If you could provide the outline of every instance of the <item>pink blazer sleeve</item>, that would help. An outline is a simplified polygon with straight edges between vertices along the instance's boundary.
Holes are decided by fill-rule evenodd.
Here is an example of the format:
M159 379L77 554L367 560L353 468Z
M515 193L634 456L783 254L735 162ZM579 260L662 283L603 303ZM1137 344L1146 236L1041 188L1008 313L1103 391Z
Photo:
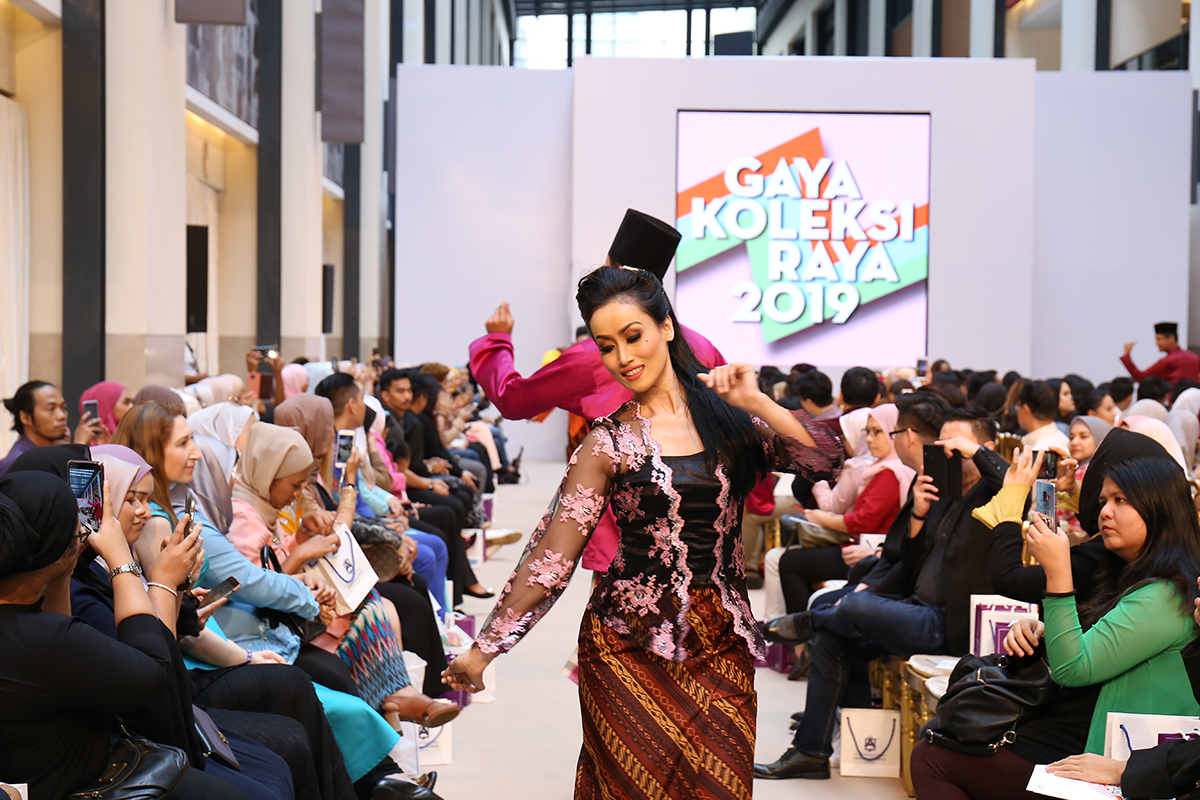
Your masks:
M577 347L568 347L560 357L527 377L523 377L515 370L511 335L506 333L492 333L474 341L470 346L470 363L472 374L486 395L506 419L528 419L555 408L561 408L584 416L579 401L594 390L592 367L584 353Z

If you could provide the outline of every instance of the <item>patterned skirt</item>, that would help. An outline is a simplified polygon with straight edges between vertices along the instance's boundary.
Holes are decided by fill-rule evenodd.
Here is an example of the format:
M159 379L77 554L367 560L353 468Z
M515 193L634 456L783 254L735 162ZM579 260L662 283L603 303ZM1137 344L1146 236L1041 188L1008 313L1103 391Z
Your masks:
M375 709L379 709L385 698L410 684L401 647L378 592L373 589L366 599L352 615L349 629L341 639L336 653L348 665L362 700Z
M575 799L580 800L631 798L654 800L748 800L751 796L757 701L754 689L754 664L746 642L734 629L732 616L722 605L716 588L694 588L688 618L692 628L685 641L690 658L677 664L649 652L631 638L608 627L590 610L584 614L579 640L579 686L583 725L583 744L576 776Z

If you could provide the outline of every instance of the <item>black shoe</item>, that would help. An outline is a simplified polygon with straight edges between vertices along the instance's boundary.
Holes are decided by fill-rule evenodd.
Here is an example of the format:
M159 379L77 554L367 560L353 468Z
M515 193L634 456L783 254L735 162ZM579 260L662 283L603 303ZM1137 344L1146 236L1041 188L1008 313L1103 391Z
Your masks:
M810 623L810 612L805 611L776 618L762 623L761 628L764 638L771 642L786 644L804 644L811 640L815 635Z
M482 592L473 591L469 587L463 590L464 594L471 597L483 599L488 599L495 596L495 592L490 589L486 589Z
M804 647L800 655L796 659L788 675L788 681L799 681L807 678L811 664L811 655L808 647Z
M796 712L791 715L791 720L789 727L789 731L794 731L799 727L803 720L804 716L804 712Z
M777 780L782 779L800 778L811 779L830 779L830 768L828 759L820 759L809 756L794 748L789 748L778 761L770 764L754 764L754 778Z
M371 800L443 800L430 789L417 784L391 778L382 778L373 788L371 792Z
M427 789L432 792L434 789L438 778L438 774L435 770L421 774L416 780L417 784Z

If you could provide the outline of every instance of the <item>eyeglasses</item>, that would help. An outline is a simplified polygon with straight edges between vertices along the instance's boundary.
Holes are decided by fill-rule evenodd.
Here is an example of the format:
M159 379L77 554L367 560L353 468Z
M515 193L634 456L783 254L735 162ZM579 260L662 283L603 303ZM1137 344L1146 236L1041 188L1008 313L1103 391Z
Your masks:
M909 431L915 430L911 428L905 428L903 429L899 429L892 431L888 435L894 439L898 434Z

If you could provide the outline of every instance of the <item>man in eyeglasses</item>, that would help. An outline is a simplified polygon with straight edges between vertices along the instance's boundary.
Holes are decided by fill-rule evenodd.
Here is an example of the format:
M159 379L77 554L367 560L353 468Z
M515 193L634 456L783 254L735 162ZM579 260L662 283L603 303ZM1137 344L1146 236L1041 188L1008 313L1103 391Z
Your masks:
M797 727L792 746L775 763L754 765L756 778L828 778L837 707L871 707L870 688L863 676L856 680L849 662L866 662L885 654L944 653L958 655L968 653L970 594L990 592L990 530L970 512L988 502L1002 486L1008 464L993 451L996 427L984 412L966 409L952 410L935 394L920 391L897 398L899 413L893 437L900 460L919 473L911 495L889 530L883 556L867 576L833 605L819 606L783 619L789 624L773 624L774 640L809 644L811 656L805 711ZM924 446L935 442L962 457L962 493L960 498L941 497L924 471Z

